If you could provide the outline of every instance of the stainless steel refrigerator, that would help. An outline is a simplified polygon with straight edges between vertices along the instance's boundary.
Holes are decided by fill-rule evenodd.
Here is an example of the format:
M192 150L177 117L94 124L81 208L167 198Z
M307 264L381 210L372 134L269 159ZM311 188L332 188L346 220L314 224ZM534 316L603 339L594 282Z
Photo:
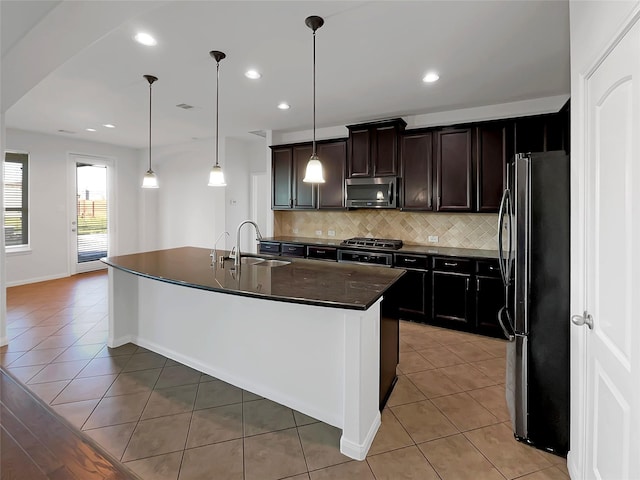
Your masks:
M568 155L562 152L518 154L508 169L507 182L500 209L499 220L499 236L500 266L505 289L505 306L500 310L499 320L507 338L507 378L506 389L507 401L516 438L539 448L562 455L566 455L569 443L569 310L570 288L570 168Z

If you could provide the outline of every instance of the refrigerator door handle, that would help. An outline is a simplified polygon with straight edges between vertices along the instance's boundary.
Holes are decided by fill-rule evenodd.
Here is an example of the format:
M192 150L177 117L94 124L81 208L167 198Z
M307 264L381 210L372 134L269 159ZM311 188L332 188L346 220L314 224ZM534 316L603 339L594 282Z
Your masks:
M505 286L510 285L512 252L512 227L511 208L510 191L508 188L504 191L499 210L498 219L498 242L499 264L502 279ZM504 257L503 232L505 215L508 216L507 230L508 238L508 247L507 258Z

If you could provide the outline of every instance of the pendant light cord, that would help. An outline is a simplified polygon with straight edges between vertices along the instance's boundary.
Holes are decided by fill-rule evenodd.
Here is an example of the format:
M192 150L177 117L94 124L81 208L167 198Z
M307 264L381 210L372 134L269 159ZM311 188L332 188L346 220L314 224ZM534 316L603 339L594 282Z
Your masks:
M313 33L313 138L312 155L316 157L316 31L314 28Z
M219 61L217 61L216 84L216 134L215 147L216 161L215 165L218 166L218 149L219 127L219 65Z
M152 138L151 140L152 129L151 125L152 119L152 83L149 83L149 171L153 171L151 169L151 152Z

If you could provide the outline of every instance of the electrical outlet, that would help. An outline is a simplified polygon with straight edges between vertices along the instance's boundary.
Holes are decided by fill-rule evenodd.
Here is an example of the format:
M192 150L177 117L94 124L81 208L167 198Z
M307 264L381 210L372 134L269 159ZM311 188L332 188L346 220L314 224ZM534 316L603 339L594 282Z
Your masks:
M317 236L321 236L322 234L322 230L316 230L315 233Z
M297 234L299 233L299 229L297 228L293 228L292 231L292 233Z
M335 230L328 230L327 234L331 237L335 237L336 233Z
M430 235L429 237L428 235L428 242L433 243L438 243L439 239L439 237L434 235Z

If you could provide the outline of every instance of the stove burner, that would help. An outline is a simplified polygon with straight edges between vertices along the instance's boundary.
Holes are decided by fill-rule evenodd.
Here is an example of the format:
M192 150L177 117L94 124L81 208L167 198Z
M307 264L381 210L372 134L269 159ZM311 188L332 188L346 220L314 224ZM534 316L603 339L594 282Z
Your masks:
M358 247L373 248L390 249L395 250L400 249L403 245L402 240L394 239L383 239L375 238L357 237L345 240L341 242L342 246Z

